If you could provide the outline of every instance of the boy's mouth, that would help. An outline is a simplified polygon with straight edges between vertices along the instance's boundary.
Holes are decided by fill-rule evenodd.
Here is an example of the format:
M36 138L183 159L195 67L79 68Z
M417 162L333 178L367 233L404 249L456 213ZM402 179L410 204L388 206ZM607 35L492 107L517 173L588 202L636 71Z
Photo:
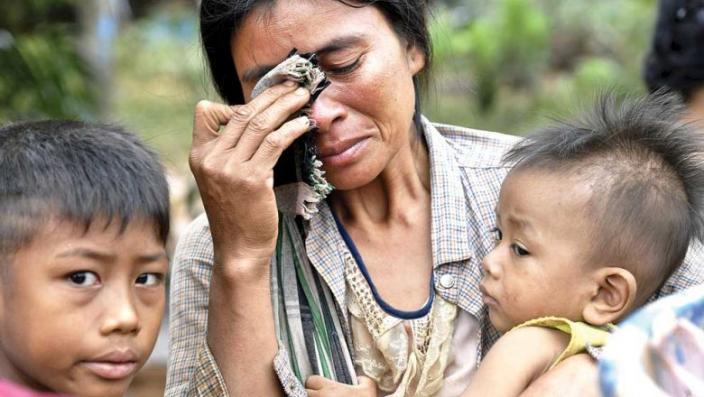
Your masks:
M117 380L126 378L134 374L138 367L138 356L131 350L125 350L121 351L113 351L98 357L94 359L88 360L82 362L83 366L96 375L101 378L112 380Z

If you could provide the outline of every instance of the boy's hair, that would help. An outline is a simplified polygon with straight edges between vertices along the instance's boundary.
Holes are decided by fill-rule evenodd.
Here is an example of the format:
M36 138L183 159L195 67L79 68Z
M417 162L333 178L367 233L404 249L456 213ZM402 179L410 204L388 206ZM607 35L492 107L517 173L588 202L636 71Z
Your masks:
M161 242L166 242L169 229L169 204L168 187L163 170L155 153L146 147L132 134L118 127L74 121L38 121L10 124L0 128L0 260L4 260L23 245L29 242L43 225L52 219L74 221L87 228L98 218L105 219L107 225L118 220L123 231L132 219L143 218L153 222L156 233Z
M559 121L556 125L543 129L520 142L505 155L505 161L515 163L514 171L527 169L554 172L581 179L592 186L592 195L587 204L588 217L596 222L593 231L593 243L586 263L623 267L633 272L638 282L637 304L643 303L683 261L692 238L702 239L704 232L704 132L698 132L689 125L679 121L684 107L674 95L658 92L645 97L618 99L612 94L602 95L593 110L575 121Z

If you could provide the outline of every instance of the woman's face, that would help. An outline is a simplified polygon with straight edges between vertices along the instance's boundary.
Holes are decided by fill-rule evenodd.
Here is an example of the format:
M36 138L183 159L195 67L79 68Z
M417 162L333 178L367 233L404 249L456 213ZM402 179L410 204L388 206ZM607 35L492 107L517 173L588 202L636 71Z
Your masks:
M294 47L301 53L316 52L331 83L313 104L312 115L320 129L316 141L328 180L339 189L346 190L361 187L371 182L389 165L402 148L408 147L413 138L412 121L415 99L412 77L425 66L425 58L421 51L398 36L380 11L372 6L353 8L333 0L279 0L270 7L260 7L248 15L232 40L231 51L247 102L255 83L263 74L282 61Z

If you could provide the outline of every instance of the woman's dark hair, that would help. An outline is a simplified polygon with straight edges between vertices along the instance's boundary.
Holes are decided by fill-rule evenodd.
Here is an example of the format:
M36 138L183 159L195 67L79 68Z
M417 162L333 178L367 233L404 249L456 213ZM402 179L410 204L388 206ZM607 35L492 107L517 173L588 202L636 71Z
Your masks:
M206 56L213 83L220 96L229 104L244 104L244 97L231 53L231 38L247 15L257 7L274 4L275 0L202 0L200 12L200 26L203 49ZM416 109L415 122L419 126L420 98L419 90L425 87L431 60L431 42L426 22L428 11L427 0L335 0L352 7L374 6L379 9L385 16L398 35L416 45L426 56L426 69L413 78L416 90Z
M704 88L704 0L661 0L651 49L645 61L644 70L644 79L651 93L661 88L667 88L680 94L684 100L688 101L693 93L700 88Z

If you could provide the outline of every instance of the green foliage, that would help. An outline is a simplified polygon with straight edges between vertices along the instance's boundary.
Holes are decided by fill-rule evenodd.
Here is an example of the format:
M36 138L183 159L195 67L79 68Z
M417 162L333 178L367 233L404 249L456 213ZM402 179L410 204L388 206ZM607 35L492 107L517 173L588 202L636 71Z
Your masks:
M91 118L98 108L96 104L98 94L91 83L89 70L78 55L71 37L63 34L24 34L13 37L6 33L6 46L0 49L0 121L18 119L41 118Z
M538 7L529 0L499 0L494 13L473 21L450 36L450 44L442 56L466 56L469 60L469 69L472 73L479 105L486 112L493 106L499 85L505 83L518 88L532 86L539 72L547 52L548 28L548 20ZM442 22L447 23L447 18Z
M167 163L185 170L188 150L190 145L193 110L198 100L215 97L205 76L205 65L202 61L198 39L196 17L193 9L186 7L157 8L149 17L131 24L122 33L117 45L116 63L114 79L113 105L109 117L135 131L158 149Z
M498 0L488 4L483 0L463 0L463 7L439 9L432 30L435 40L445 39L445 43L434 45L438 48L435 74L437 85L436 93L427 98L425 111L432 119L476 128L521 134L545 122L547 116L565 115L593 100L598 93L610 88L622 92L644 92L641 77L641 63L651 38L656 0L594 0L588 1L538 0Z
M0 122L16 119L43 118L93 118L97 111L98 92L92 80L90 70L80 57L76 43L75 21L76 17L75 0L25 0L5 2L0 15L0 88Z

